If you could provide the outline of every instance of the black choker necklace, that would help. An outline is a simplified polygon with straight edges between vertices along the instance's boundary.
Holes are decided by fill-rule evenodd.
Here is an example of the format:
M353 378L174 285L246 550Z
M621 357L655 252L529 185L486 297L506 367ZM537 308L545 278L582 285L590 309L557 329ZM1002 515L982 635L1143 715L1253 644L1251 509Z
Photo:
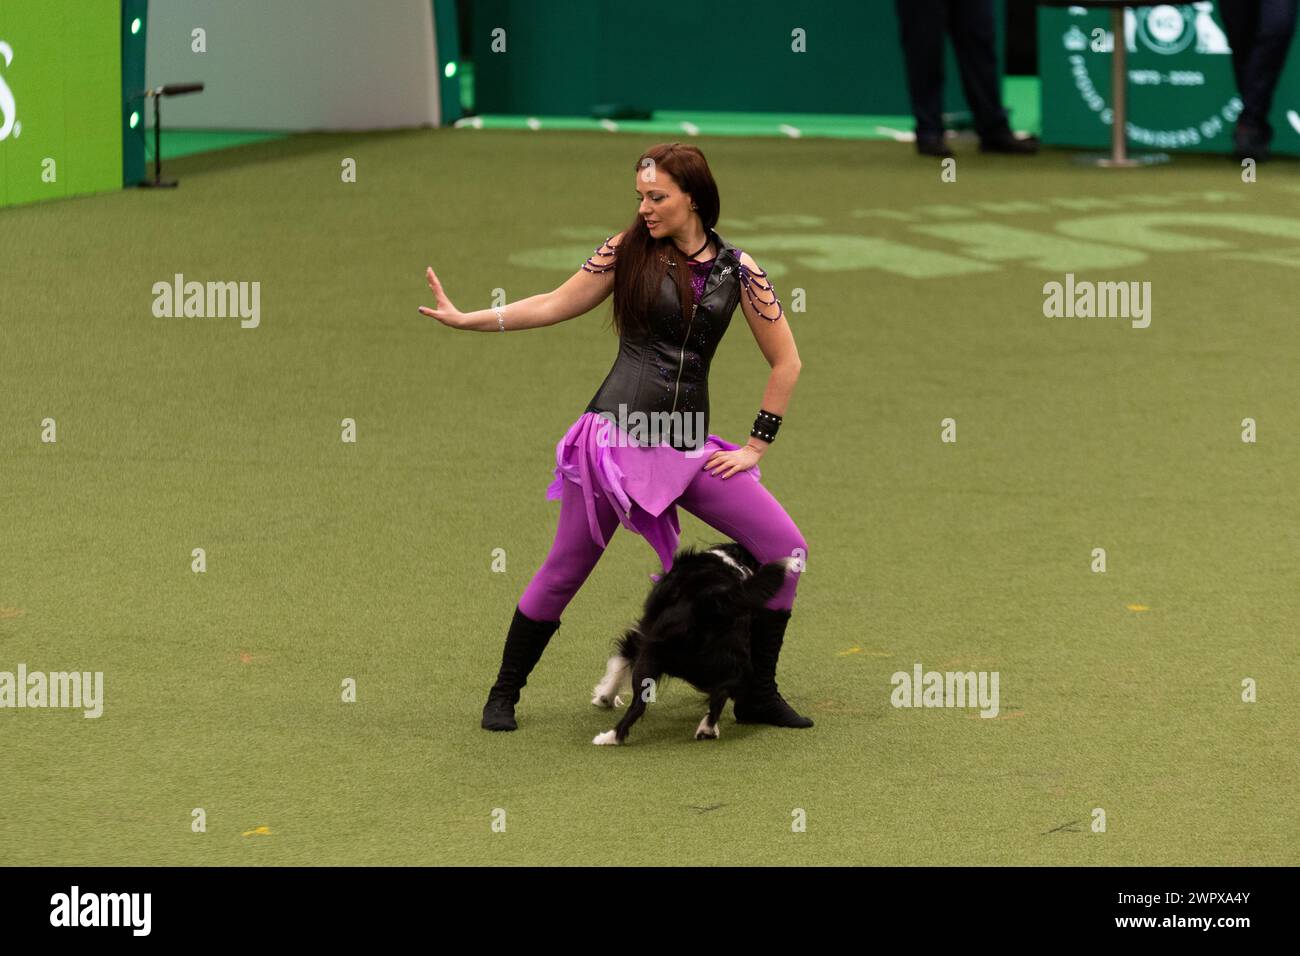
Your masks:
M710 243L710 237L706 234L706 238L704 243L696 252L689 255L688 258L693 259L707 248Z
M708 246L712 238L706 233L706 238L705 243L696 252L687 257L692 260ZM659 255L660 259L668 265L674 267L677 265L676 260L670 258L666 256L661 252ZM673 247L676 251L681 252L674 242Z
M710 238L705 232L705 244L690 254L686 259L693 259L707 249L710 242ZM676 261L671 259L664 259L668 265L677 265ZM680 248L677 248L677 243L672 243L672 247L681 252Z

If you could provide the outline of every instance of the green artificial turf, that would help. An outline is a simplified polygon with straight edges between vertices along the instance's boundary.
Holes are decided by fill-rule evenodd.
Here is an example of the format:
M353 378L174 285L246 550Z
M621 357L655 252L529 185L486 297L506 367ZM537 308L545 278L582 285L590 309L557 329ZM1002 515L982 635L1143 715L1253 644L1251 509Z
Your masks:
M809 554L778 674L783 692L818 724L806 732L735 725L728 707L719 742L693 742L702 698L673 682L622 749L589 744L612 720L587 702L613 637L636 616L656 563L647 543L623 529L575 601L524 692L516 734L488 734L477 723L515 602L552 541L559 504L545 500L557 441L585 406L615 357L608 307L555 327L504 335L455 332L417 314L429 264L464 311L553 289L635 214L633 163L650 140L625 134L444 129L368 135L304 135L168 162L177 191L134 190L0 211L3 312L0 367L0 669L103 671L104 716L59 710L1 710L0 846L7 864L1297 864L1297 829L1300 400L1296 311L1300 191L1291 164L1265 165L1252 185L1226 160L1180 156L1163 168L1082 169L1060 151L1029 159L982 156L961 142L955 183L905 145L832 139L700 139L723 195L719 232L767 267L789 313L804 368L779 438L761 464L765 481L809 539ZM712 366L712 430L742 442L763 394L767 368L739 312ZM1043 284L1078 278L1151 282L1152 323L1044 317ZM892 673L924 669L998 671L1001 713L891 707ZM185 279L261 282L261 321L154 317L152 285ZM719 538L683 512L683 544ZM1258 443L1240 441L1242 418L1257 419ZM340 421L356 419L357 443L340 442ZM1095 547L1107 549L1107 573L1089 571ZM57 420L57 443L39 441L44 418ZM940 442L940 421L952 417L959 441ZM207 572L191 572L192 549L206 548ZM1257 681L1258 702L1241 701L1243 678ZM357 182L340 181L343 159L356 159ZM357 681L357 703L340 700L344 679Z

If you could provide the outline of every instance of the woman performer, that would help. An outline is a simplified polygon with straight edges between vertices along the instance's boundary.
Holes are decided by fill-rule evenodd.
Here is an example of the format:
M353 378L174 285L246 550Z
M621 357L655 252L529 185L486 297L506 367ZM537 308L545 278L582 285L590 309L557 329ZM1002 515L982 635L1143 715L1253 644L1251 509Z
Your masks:
M699 148L675 143L651 147L636 161L638 214L630 228L605 240L574 275L557 289L491 309L461 314L448 299L432 269L426 275L438 306L419 310L455 329L502 332L552 325L588 312L613 293L614 326L621 343L614 366L585 410L557 445L555 477L546 496L562 504L552 549L519 598L506 639L501 665L483 712L481 727L491 730L516 730L514 709L527 678L560 623L560 615L593 570L619 523L647 539L668 571L679 539L677 504L748 549L760 563L795 556L797 572L806 567L807 545L797 526L762 484L757 463L775 438L801 368L796 346L779 300L767 276L747 253L727 243L713 228L721 210L717 185ZM772 369L749 440L742 448L708 432L708 373L711 359L738 303ZM735 697L736 721L809 728L814 721L797 713L779 694L775 673L799 578L796 572L754 618L751 642L753 682Z

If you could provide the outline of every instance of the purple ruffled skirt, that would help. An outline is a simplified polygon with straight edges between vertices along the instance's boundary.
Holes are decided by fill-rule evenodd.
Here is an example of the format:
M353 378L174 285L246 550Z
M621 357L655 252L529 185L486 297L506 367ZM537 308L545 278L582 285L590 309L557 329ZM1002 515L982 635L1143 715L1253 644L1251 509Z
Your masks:
M609 543L602 538L595 502L602 496L613 506L623 526L643 536L656 551L665 572L670 569L681 533L675 503L714 452L738 450L739 446L709 433L701 453L690 454L667 445L648 446L631 444L615 422L595 412L585 412L557 444L555 478L546 491L548 500L560 500L565 479L583 488L588 524L593 540L603 548ZM762 477L756 464L744 472L757 482Z

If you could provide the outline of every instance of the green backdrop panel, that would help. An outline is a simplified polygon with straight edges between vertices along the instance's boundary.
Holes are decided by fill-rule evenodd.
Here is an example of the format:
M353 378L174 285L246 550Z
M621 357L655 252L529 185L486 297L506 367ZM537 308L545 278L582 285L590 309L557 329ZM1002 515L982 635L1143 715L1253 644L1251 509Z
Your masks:
M0 5L0 121L0 205L9 205L122 187L119 5L115 2L84 3L77 0L5 0Z
M473 55L477 111L487 114L589 115L595 104L618 103L653 109L910 115L898 24L893 0L825 0L794 4L784 0L716 0L706 3L648 5L630 0L611 0L598 4L583 0L479 0L472 10ZM945 111L966 110L950 46L947 57ZM791 50L794 30L803 29L807 53ZM997 0L998 48L1001 59L1004 2Z

